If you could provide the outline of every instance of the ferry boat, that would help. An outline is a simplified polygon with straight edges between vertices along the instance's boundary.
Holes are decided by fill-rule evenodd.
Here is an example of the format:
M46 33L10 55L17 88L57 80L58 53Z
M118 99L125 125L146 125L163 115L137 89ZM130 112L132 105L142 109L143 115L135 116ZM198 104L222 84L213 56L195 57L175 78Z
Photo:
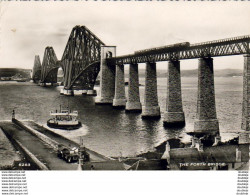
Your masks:
M71 111L67 109L63 110L60 107L60 111L58 113L56 109L56 112L50 111L50 115L53 117L47 121L47 125L52 128L56 128L60 129L71 130L80 128L82 126L80 120L79 122L77 118L78 116L78 111L75 111L71 112Z

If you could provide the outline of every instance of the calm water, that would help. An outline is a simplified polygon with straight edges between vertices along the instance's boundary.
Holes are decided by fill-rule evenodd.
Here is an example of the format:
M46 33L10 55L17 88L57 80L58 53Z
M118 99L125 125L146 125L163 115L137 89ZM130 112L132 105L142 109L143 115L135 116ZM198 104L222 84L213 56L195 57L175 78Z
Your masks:
M16 109L16 118L19 119L33 120L41 124L45 125L49 117L49 111L59 109L59 104L67 106L69 104L72 110L78 110L79 114L79 118L83 124L82 128L78 130L69 132L61 130L54 130L79 142L79 136L83 136L84 145L102 154L109 156L116 156L120 155L127 156L131 156L141 152L151 150L153 147L170 138L181 138L183 142L190 142L190 137L185 134L185 130L192 130L196 112L197 90L197 78L182 78L183 107L186 119L186 124L185 128L179 129L168 129L163 127L163 118L154 121L146 120L142 120L140 114L131 113L127 113L123 110L116 110L107 105L103 106L94 104L95 97L81 96L76 96L72 97L59 95L60 87L50 87L44 88L32 83L24 83L0 82L0 120L10 120L12 110ZM233 78L215 78L217 115L220 123L220 132L223 140L227 140L237 135L235 132L240 129L241 120L242 98L242 77L235 77ZM166 79L160 78L158 81L158 96L162 117L165 109L166 89ZM140 86L141 102L143 103L144 86ZM140 83L144 85L144 79L140 79Z

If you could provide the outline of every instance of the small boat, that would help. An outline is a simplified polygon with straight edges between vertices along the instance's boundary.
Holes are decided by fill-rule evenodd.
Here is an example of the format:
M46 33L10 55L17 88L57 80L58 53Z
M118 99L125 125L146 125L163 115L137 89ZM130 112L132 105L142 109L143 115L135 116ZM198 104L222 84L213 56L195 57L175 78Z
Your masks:
M63 110L60 107L60 112L57 112L57 109L56 112L50 111L50 115L53 117L47 121L47 125L52 128L56 128L60 129L71 130L80 128L82 126L80 120L79 122L77 118L78 116L78 111L75 111L71 112L71 111L67 109Z

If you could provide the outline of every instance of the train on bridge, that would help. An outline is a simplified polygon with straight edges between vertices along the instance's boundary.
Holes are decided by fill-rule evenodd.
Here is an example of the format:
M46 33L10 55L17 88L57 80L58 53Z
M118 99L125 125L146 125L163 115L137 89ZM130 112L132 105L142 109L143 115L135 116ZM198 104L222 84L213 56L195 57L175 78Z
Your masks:
M139 54L139 55L143 54L147 55L150 54L154 54L158 53L169 52L178 50L183 49L190 47L190 43L188 42L183 42L181 43L171 44L169 45L158 47L148 49L140 50L134 52L135 55Z

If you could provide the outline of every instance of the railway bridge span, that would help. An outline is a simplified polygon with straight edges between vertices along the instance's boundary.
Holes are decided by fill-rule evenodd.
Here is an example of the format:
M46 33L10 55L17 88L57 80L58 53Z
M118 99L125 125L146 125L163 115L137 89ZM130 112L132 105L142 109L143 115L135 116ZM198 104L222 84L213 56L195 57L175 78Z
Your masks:
M160 108L158 103L157 86L157 62L168 61L166 105L164 112L164 125L168 126L185 125L185 117L183 109L181 86L181 60L198 59L198 90L196 119L194 125L194 131L198 133L203 133L208 131L218 133L219 129L219 123L217 117L216 110L214 85L214 67L213 58L235 55L244 55L243 86L242 121L241 129L250 131L249 123L250 117L250 46L250 35L192 44L185 42L137 51L131 54L122 56L116 56L116 46L107 46L93 33L86 26L76 26L72 30L62 57L60 61L57 60L55 53L52 47L46 47L41 69L39 65L39 57L35 57L34 69L41 72L41 77L40 82L44 86L47 82L56 83L56 73L59 67L62 67L64 74L64 88L62 92L66 95L81 94L87 93L94 94L94 85L99 73L100 76L100 90L96 100L96 104L111 104L115 107L123 107L128 112L142 112L142 118L157 118L161 117ZM146 63L145 78L145 95L143 107L140 101L139 87L138 68L138 63ZM124 68L125 64L129 66L129 75L128 96L125 95ZM35 70L33 75L39 75ZM38 76L32 76L35 81Z

